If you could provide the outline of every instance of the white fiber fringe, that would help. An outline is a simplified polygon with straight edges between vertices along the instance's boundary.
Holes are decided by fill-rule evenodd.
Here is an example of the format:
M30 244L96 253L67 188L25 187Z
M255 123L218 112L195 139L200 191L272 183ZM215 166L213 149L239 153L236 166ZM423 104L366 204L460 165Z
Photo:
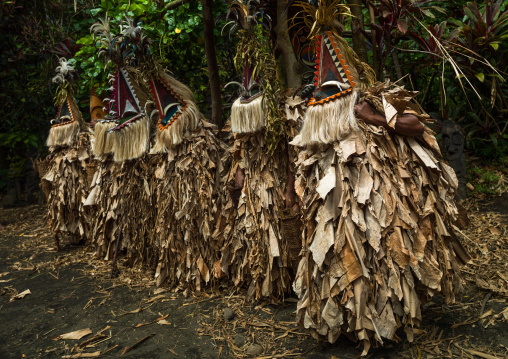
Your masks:
M73 144L77 140L80 128L79 121L75 121L64 125L55 126L51 127L49 135L45 144L49 147L56 146L69 146Z
M112 131L108 133L109 139L112 143L113 160L116 162L121 162L126 160L135 159L143 155L148 150L149 146L150 122L149 118L145 115L141 119L137 120L129 125L116 131Z
M107 130L108 130L116 126L115 121L107 121L109 122L103 121L105 122L98 122L94 127L94 135L95 139L92 150L95 156L99 156L113 152L112 151L112 143L111 138L108 134Z
M251 133L259 131L266 126L266 120L263 97L261 96L248 103L241 103L241 98L238 98L233 104L231 114L231 129L233 133Z
M300 142L301 146L316 144L328 144L341 139L354 130L358 130L358 124L355 116L354 109L357 100L358 92L354 91L351 95L347 95L322 105L309 106L306 111L304 123L300 135L301 137Z

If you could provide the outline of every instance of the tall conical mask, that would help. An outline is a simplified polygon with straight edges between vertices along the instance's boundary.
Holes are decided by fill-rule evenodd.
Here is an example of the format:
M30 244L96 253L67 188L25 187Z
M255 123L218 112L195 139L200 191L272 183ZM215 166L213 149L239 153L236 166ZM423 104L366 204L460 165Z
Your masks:
M156 73L152 73L148 81L149 86L155 102L159 117L155 143L151 150L154 153L165 153L168 149L180 144L186 131L193 131L202 117L195 103L194 96L189 88L172 77L160 68Z
M73 67L69 64L65 58L59 59L59 65L56 69L57 75L53 78L53 82L59 84L55 101L58 107L58 113L55 119L51 120L52 126L46 142L47 146L66 146L71 145L76 141L80 128L81 114L72 93L73 78L75 71Z
M248 62L246 58L248 55L246 53L244 62L243 81L243 90L242 94L233 104L231 114L231 129L233 133L250 133L258 131L262 129L266 126L266 112L264 106L262 89L260 83L260 79L254 77L254 64Z
M314 82L315 89L312 97L308 104L304 124L300 133L300 144L304 145L319 144L328 144L345 137L353 130L358 128L354 110L359 89L358 74L355 68L348 63L348 56L345 50L350 49L343 39L340 39L330 31L317 35L316 52L316 64Z
M316 68L314 81L315 89L314 96L308 104L308 106L320 105L351 93L356 84L350 71L345 58L341 51L333 33L329 31L321 35L317 36L317 47Z
M134 78L133 73L125 67L120 67L116 73L114 83L114 87L112 99L114 100L108 116L115 120L115 126L107 131L111 137L114 160L118 162L137 158L143 155L149 147L150 121L146 114L144 109L148 99L147 95L141 88Z
M116 126L109 131L116 131L135 122L136 119L143 115L143 110L142 110L144 103L142 104L139 97L141 97L139 87L131 78L131 74L127 72L125 68L121 67L116 73L114 83L114 89L113 96L114 102L110 110L110 116L116 118ZM144 98L144 102L146 102L146 98Z
M108 60L114 63L116 71L113 77L113 90L110 95L109 112L105 119L96 125L96 141L102 146L96 145L93 153L97 155L113 152L113 161L120 162L138 158L147 152L149 147L150 131L150 120L145 112L145 106L148 101L148 96L137 81L136 74L138 70L131 66L138 65L134 55L136 47L134 43L141 29L133 20L127 17L120 27L121 33L113 37L110 32L109 19L101 20L90 27L94 34L94 38L98 38L101 44L98 54L106 56Z

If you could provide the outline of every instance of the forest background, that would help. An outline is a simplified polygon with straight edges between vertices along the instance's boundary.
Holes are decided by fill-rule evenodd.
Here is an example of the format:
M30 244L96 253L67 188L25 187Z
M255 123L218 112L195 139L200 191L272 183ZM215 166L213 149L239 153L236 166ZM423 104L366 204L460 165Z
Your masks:
M226 19L214 21L227 12L228 2L223 0L1 0L0 5L0 104L0 193L9 193L17 200L26 200L34 181L33 160L48 153L44 143L52 120L56 115L51 80L59 57L67 57L79 72L77 99L85 120L89 120L89 96L91 88L96 87L99 94L106 96L108 67L97 57L97 51L89 27L101 17L110 16L114 32L126 14L141 21L141 25L154 41L152 51L174 76L194 90L200 110L221 127L229 115L229 107L238 94L232 85L224 89L224 85L232 81L242 81L233 63L238 38L225 27ZM378 80L400 81L409 89L419 90L418 102L435 120L434 129L439 135L442 122L448 119L458 122L465 132L467 154L476 160L476 166L467 166L470 180L486 184L475 188L481 191L495 191L503 172L490 170L481 164L507 168L508 162L508 70L508 5L500 0L489 0L480 2L452 1L379 0L348 0L353 17L346 16L338 27L363 61L368 62L375 70ZM297 12L293 9L281 14L287 0L272 0L266 11L272 18L272 28L266 40L272 42L278 65L278 76L284 86L296 90L305 84L300 74L306 65L300 62L302 48L295 55L293 40L301 37L286 19ZM216 57L217 63L206 61ZM205 26L214 31L204 31Z

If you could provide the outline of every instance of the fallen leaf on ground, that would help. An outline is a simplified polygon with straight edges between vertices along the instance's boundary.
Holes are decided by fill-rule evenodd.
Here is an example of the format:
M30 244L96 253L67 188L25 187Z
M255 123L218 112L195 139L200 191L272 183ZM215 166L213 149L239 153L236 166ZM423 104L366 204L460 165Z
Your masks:
M79 353L71 355L66 355L62 356L62 359L66 359L83 358L91 358L98 357L102 353L99 351L91 353Z
M28 295L32 294L30 290L28 289L14 296L10 299L10 303L11 302L15 300L22 299L27 295Z
M157 321L157 324L162 325L170 325L171 323L164 319Z
M108 338L112 338L106 335L102 334L105 331L111 328L110 326L106 326L105 328L100 331L90 338L78 345L79 348L84 348L92 343L95 343L91 345L99 344L96 342L101 342Z
M455 342L454 344L455 346L461 350L469 354L477 356L482 358L489 359L500 359L503 357L493 355L486 353L481 352L476 350L463 348L458 345Z
M74 340L78 340L86 336L87 335L92 334L92 331L88 328L79 330L76 331L63 334L52 339L54 340L69 339Z
M151 304L143 308L142 307L138 307L137 309L130 311L124 311L124 312L117 315L113 312L113 314L115 317L118 316L122 316L128 314L135 314L140 312L148 308L154 304L155 303L151 303Z
M136 328L137 328L158 322L162 320L163 320L169 316L169 314L167 314L151 322L137 324L135 327Z
M168 348L169 351L176 356L178 356L178 354L173 350Z
M487 317L493 314L493 310L492 308L490 309L486 312L482 314L479 318L480 319L486 318Z
M497 235L501 235L501 231L497 228L493 227L489 227L487 228L492 234Z

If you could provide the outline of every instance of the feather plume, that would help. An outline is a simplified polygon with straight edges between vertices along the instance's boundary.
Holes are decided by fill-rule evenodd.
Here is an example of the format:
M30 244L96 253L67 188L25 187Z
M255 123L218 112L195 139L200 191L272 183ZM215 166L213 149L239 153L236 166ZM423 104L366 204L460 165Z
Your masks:
M224 19L227 21L225 26L223 27L222 32L227 26L231 26L229 33L230 37L236 30L236 29L249 30L254 26L260 24L267 29L271 29L271 17L262 9L268 5L267 1L253 0L236 0L231 2L229 7L227 13L222 15L217 18L216 22Z
M72 80L73 75L75 74L75 70L74 67L69 64L67 59L63 57L59 59L59 66L56 67L56 72L57 74L52 78L52 82L54 83L61 84L65 82L66 81Z

